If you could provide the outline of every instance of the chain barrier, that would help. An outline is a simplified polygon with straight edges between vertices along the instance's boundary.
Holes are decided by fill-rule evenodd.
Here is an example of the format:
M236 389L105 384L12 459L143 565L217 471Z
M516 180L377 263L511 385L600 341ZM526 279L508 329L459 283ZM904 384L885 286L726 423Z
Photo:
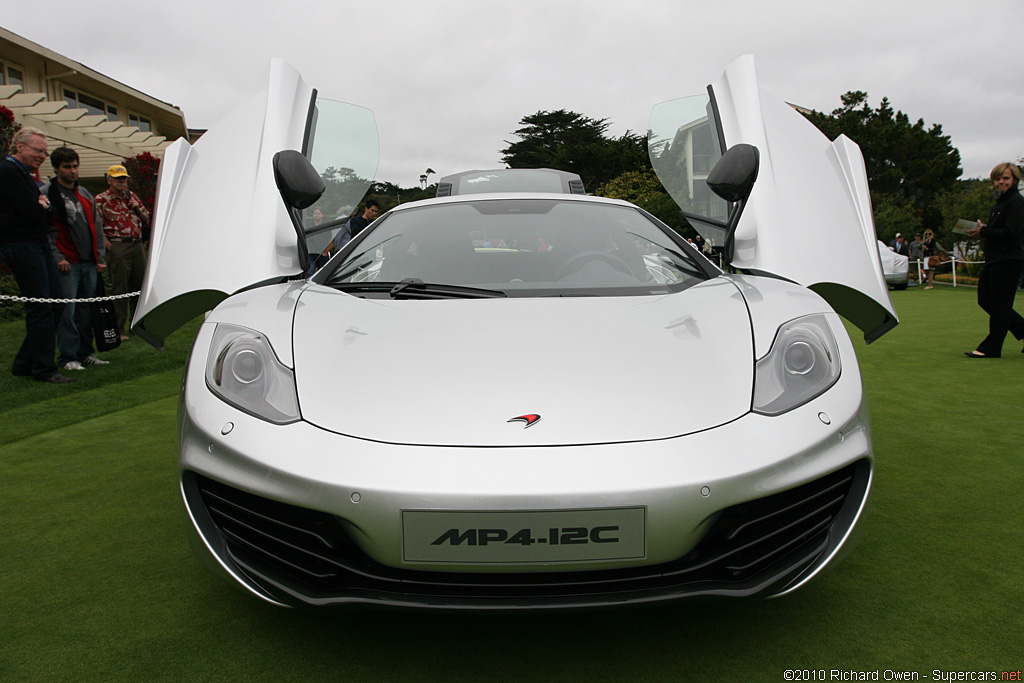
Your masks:
M71 299L64 298L58 299L28 297L9 295L0 295L0 300L9 300L19 302L46 303L59 303L63 304L72 303L89 303L128 298L140 295L141 291L108 296Z

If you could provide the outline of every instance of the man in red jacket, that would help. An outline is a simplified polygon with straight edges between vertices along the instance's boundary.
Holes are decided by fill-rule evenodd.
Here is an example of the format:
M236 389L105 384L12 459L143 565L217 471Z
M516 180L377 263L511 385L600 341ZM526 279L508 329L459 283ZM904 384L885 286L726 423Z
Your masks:
M57 177L41 189L50 200L52 229L49 236L50 247L58 272L58 277L65 299L82 299L95 296L98 275L106 269L104 258L105 252L102 225L91 193L78 184L79 156L75 150L68 147L59 147L51 153L50 160ZM91 309L88 304L66 304L57 328L58 350L58 365L63 370L83 370L86 365L105 365L110 363L95 356L92 342L93 332Z

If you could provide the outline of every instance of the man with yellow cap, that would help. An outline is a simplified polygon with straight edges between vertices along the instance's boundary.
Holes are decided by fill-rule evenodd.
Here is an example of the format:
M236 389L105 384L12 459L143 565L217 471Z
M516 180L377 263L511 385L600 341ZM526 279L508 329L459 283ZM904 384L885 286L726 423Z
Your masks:
M143 241L143 227L150 221L150 215L137 195L128 189L129 175L124 165L111 165L105 175L109 188L95 197L96 205L103 219L107 259L111 280L111 295L141 291L146 265L146 253ZM116 299L114 304L121 341L127 340L127 327L130 323L128 299ZM131 300L133 313L138 298L134 296Z

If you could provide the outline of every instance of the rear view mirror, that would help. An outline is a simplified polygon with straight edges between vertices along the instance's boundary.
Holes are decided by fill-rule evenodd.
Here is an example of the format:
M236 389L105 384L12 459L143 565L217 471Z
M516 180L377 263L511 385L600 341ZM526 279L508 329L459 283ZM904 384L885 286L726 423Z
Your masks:
M759 170L759 152L757 148L748 144L737 144L729 149L718 161L707 178L706 183L718 196L730 202L744 201L749 195Z
M297 151L291 150L284 150L274 155L273 166L275 181L287 205L294 209L301 210L309 207L322 196L326 188L322 178L306 157Z

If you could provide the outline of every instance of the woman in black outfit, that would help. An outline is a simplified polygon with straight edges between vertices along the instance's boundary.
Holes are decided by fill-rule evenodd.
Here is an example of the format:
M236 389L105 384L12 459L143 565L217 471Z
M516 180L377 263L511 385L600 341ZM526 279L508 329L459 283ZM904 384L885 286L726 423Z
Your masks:
M971 358L999 358L1007 331L1019 340L1024 339L1024 318L1012 308L1018 282L1024 269L1024 200L1017 188L1022 173L1017 166L1009 163L1000 163L992 170L991 178L997 199L990 215L988 224L979 223L978 227L969 231L970 236L979 235L985 239L984 251L985 263L978 281L978 304L990 315L989 334L974 351L964 353Z
M931 229L927 229L924 234L922 245L922 251L924 258L924 268L927 274L928 284L924 289L934 289L934 278L936 261L939 251L947 256L950 256L950 252L937 242Z

